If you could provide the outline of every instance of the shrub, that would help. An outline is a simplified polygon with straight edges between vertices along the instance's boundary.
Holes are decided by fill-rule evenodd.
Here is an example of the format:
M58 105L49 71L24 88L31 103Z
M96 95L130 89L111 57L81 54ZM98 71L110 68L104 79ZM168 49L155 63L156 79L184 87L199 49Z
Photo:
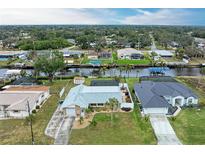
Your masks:
M146 123L149 119L149 116L146 115L145 118Z
M176 120L176 117L171 117L171 120L174 121Z
M32 109L32 113L35 114L37 112L35 108L33 111Z
M40 106L38 105L37 104L36 109L40 109Z

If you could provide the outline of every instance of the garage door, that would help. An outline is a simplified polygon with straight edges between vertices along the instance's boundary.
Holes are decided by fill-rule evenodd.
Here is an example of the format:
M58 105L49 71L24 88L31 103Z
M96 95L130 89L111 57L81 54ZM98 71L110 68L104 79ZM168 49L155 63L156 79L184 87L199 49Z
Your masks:
M144 113L145 114L167 114L168 112L168 108L145 108L143 109Z

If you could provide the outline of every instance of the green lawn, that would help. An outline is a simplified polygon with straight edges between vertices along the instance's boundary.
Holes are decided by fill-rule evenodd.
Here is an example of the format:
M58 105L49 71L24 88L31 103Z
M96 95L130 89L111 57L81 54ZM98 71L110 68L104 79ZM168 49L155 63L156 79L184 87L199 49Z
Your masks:
M115 113L113 124L111 124L110 118L110 114L100 113L95 115L94 119L97 123L97 125L95 126L89 126L83 129L73 130L72 131L70 139L70 144L76 144L91 145L102 144L100 145L106 144L113 145L122 144L120 145L137 144L156 144L156 141L151 128L149 122L145 121L145 119L140 118L139 115L138 111L134 111L136 112L126 113Z
M174 121L170 119L170 121L177 135L184 145L185 144L205 144L205 109L203 106L200 110L194 109L196 108L191 108L183 109L179 114ZM198 77L177 77L177 80L185 84L193 90L199 97L199 102L202 106L203 105L205 104L205 90L198 87ZM201 83L205 83L204 79Z
M59 98L58 94L59 94L60 89L64 86L69 82L69 83L66 89L66 93L73 85L71 81L72 80L64 80L60 81L54 81L54 83L50 85L47 81L44 83L51 86L50 92L51 90L52 95L39 111L37 112L35 116L35 120L33 126L34 136L35 140L35 144L53 144L53 139L52 139L48 137L44 134L45 129L51 117L57 106ZM31 144L31 139L30 128L25 122L25 120L1 120L0 123L0 144Z
M70 144L92 144L90 145L97 144L126 144L124 145L131 144L156 144L156 140L153 131L151 127L150 122L141 117L139 109L135 103L135 108L133 112L125 113L117 113L115 114L114 123L115 124L111 125L110 118L110 114L100 113L101 114L96 114L94 118L97 122L97 126L89 126L83 129L75 130L77 129L73 130L72 131L70 139ZM138 78L128 78L130 79L126 79L126 80L129 85L130 91L132 94L132 96L134 96L134 92L133 94L132 92L134 85L134 83L138 82ZM91 79L86 79L86 84L90 84ZM103 79L112 79L110 78L100 78Z
M120 64L124 65L128 64L141 65L146 65L150 64L150 61L147 59L135 60L123 59L119 59L115 61L116 64Z
M188 109L182 110L180 114L177 116L175 121L170 120L171 123L177 135L184 145L185 144L205 144L205 108L204 108L199 111L196 109Z

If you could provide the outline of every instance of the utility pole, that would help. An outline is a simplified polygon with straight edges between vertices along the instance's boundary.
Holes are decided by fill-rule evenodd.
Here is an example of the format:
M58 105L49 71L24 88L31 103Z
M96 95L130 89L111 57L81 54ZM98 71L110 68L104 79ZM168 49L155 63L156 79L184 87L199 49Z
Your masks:
M32 122L32 118L30 112L30 108L29 101L27 101L28 111L30 123L31 135L32 146L33 144L34 146L34 138L33 131Z

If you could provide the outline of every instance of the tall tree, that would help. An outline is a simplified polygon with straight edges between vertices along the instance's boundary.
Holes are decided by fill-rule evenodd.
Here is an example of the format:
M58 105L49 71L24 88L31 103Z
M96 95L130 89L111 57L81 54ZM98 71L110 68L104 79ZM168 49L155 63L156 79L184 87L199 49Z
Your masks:
M37 72L41 72L45 73L46 77L47 75L49 80L51 83L56 72L61 70L63 69L65 65L64 66L64 61L63 54L61 52L57 51L52 51L49 57L48 56L44 56L44 55L37 58L37 60L35 62L34 67Z

